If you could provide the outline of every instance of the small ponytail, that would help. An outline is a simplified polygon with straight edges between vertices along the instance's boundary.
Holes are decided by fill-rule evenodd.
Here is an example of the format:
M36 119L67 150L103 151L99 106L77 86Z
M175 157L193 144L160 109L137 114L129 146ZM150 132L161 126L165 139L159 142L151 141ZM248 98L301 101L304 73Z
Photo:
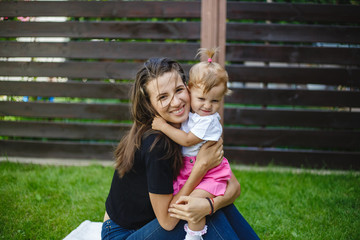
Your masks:
M217 54L219 52L219 48L210 48L212 49L204 48L200 48L197 53L195 57L200 56L200 63L195 64L189 71L189 77L188 87L190 88L194 86L204 86L204 93L208 92L215 86L220 84L224 84L225 88L224 90L224 94L229 94L230 92L227 86L228 80L228 75L225 69L218 63L213 61L213 59Z
M204 48L200 48L197 53L195 57L200 56L200 60L204 59L205 62L206 60L206 58L209 64L213 63L213 59L217 54L219 51L219 49L217 48L210 48L212 49Z

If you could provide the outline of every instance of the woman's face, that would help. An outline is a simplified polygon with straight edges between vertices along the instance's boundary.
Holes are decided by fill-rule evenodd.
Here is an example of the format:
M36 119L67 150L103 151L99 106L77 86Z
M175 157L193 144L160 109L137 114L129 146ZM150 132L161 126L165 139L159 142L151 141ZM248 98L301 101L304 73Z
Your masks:
M165 73L156 79L152 80L146 84L146 88L149 95L151 104L161 117L165 119L169 123L176 127L180 127L181 123L187 120L189 114L190 108L190 99L189 94L187 88L184 84L180 76L176 71L174 71Z

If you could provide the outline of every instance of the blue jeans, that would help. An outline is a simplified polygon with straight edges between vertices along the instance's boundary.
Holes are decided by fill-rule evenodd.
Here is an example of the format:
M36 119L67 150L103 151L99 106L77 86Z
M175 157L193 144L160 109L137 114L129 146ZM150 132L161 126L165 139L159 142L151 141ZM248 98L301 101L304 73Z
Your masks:
M259 240L259 238L251 227L239 212L233 204L232 204L218 211L212 217L207 217L206 222L208 226L208 232L203 236L204 240L217 240L221 239L232 240ZM185 221L180 221L172 231L167 231L162 228L156 218L138 230L129 230L121 227L111 220L107 220L103 224L101 235L102 235L102 240L119 240L123 239L132 240L169 240L167 239L181 240L185 238L185 234L184 227Z

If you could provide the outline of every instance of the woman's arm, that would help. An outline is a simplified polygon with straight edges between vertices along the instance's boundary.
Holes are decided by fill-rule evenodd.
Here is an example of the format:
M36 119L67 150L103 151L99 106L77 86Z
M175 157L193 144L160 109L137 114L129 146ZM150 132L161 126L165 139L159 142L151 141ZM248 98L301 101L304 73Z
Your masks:
M196 223L210 213L211 209L209 202L205 198L201 198L186 196L182 196L176 203L171 205L169 209L170 215L172 217ZM214 212L234 202L236 198L240 196L240 192L241 190L240 185L233 173L231 177L232 178L228 181L228 185L225 193L223 196L219 196L214 198Z
M162 132L179 145L187 147L192 146L203 141L203 140L199 138L192 133L191 132L187 133L184 131L174 127L166 122L162 117L158 116L154 118L152 125L152 129L157 130Z
M151 203L155 214L160 224L164 229L169 231L173 229L177 224L179 220L178 218L174 218L170 216L169 207L177 201L180 197L184 196L188 196L195 188L200 182L203 177L207 172L207 171L220 164L223 158L223 154L222 145L223 142L222 139L216 143L212 142L205 143L201 148L197 156L197 160L188 179L182 189L174 196L171 194L157 194L149 193Z

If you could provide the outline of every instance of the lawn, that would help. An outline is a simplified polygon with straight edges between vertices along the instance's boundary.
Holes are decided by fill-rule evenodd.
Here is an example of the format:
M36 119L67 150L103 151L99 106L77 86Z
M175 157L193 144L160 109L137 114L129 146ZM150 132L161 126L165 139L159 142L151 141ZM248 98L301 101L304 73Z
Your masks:
M242 185L242 193L235 203L238 208L262 239L312 239L360 239L360 175L352 172L341 174L315 174L307 172L295 173L288 171L274 171L273 166L261 171L254 167L249 170L233 170ZM113 172L112 167L104 167L97 165L79 167L49 166L0 162L0 239L62 239L86 219L93 221L102 221L104 210L104 202L108 192Z

